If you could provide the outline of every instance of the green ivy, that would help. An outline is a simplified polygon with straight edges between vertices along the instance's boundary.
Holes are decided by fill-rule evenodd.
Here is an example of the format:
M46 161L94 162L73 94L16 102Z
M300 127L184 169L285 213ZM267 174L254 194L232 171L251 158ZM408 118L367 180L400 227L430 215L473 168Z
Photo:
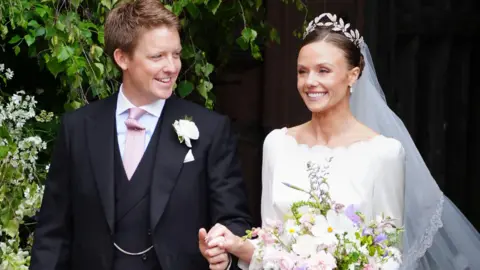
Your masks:
M72 0L68 1L50 0L6 0L0 2L0 32L2 40L8 41L16 54L27 53L31 57L37 58L41 68L45 68L60 81L60 91L67 91L69 98L66 104L66 109L76 109L87 102L87 97L105 98L118 89L120 72L103 50L104 44L104 31L103 26L106 15L119 0ZM264 1L258 0L225 1L219 0L182 0L172 1L162 0L166 7L180 17L182 28L182 40L183 46L182 59L184 70L179 79L176 92L180 97L186 97L195 92L204 98L206 107L213 108L214 102L212 75L227 64L232 52L238 48L249 52L254 59L262 60L262 46L270 42L279 43L279 37L277 31L266 23ZM306 10L301 0L281 0L286 3L295 3L300 10Z

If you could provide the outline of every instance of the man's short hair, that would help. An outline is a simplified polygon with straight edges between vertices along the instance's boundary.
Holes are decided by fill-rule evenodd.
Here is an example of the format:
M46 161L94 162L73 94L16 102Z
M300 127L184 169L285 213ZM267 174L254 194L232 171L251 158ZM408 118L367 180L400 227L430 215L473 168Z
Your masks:
M132 53L136 46L139 37L144 31L163 26L170 28L180 29L180 25L178 17L170 11L158 0L128 0L119 3L116 7L111 10L108 15L105 24L104 34L105 44L105 51L113 60L113 54L116 49L120 49L127 53Z

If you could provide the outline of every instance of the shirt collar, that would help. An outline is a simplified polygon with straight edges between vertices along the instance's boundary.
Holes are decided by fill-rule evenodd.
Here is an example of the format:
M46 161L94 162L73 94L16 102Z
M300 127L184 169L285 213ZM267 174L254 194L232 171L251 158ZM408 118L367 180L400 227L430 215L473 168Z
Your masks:
M124 94L123 91L123 83L120 87L120 88L117 101L116 114L117 116L122 114L131 108L135 107L127 98ZM154 102L146 105L140 106L140 108L144 110L148 113L156 117L160 117L162 111L165 103L165 99L159 99Z

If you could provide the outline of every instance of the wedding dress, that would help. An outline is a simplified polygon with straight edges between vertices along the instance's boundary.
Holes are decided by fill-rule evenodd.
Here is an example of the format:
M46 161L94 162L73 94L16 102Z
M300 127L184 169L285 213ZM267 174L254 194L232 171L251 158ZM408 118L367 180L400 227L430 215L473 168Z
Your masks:
M308 199L309 195L285 186L284 182L297 186L306 190L310 190L310 183L307 171L307 162L311 161L318 164L328 172L327 181L331 198L336 202L346 206L353 204L364 214L367 220L373 220L378 215L384 214L393 218L397 226L403 226L404 190L404 175L405 153L399 141L379 135L367 140L355 142L348 146L332 148L326 146L318 145L312 147L297 143L296 139L287 133L287 128L273 130L265 139L263 152L261 214L263 225L267 219L283 220L286 215L291 214L290 207L293 202ZM263 269L252 262L251 266L242 265L242 269Z
M310 190L310 183L307 171L307 162L311 161L325 168L329 174L327 180L332 201L346 205L355 204L368 220L375 219L376 215L384 214L396 219L396 225L403 226L404 186L404 151L401 145L397 140L378 135L368 140L356 142L348 146L332 148L326 146L318 145L311 147L302 144L298 144L294 137L287 134L287 128L273 130L267 137L264 143L264 155L262 179L263 188L261 206L262 224L267 218L283 220L285 214L290 214L290 207L293 202L308 199L309 195L285 186L284 182L300 187L306 190Z

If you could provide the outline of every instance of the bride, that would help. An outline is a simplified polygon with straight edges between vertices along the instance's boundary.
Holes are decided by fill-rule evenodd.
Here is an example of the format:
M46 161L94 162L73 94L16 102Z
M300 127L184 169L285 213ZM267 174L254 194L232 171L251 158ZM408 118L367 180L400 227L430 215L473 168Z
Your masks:
M331 198L345 205L355 204L368 220L383 213L396 219L396 225L404 226L405 230L401 247L403 255L401 269L480 269L480 235L451 201L445 197L430 174L402 121L388 107L377 79L368 48L357 30L350 30L348 25L334 15L325 13L314 19L307 28L297 61L297 87L301 97L312 114L311 120L299 126L274 130L265 139L263 153L261 212L263 225L266 219L282 219L289 210L292 202L307 199L306 194L288 188L281 182L287 182L306 189L310 187L305 164L309 161L314 161L327 167ZM245 241L229 232L224 226L217 224L208 233L206 239L209 249L203 253L211 263L212 270L223 264L218 261L227 252L238 258L240 269L261 269L252 258L256 256L255 240Z

